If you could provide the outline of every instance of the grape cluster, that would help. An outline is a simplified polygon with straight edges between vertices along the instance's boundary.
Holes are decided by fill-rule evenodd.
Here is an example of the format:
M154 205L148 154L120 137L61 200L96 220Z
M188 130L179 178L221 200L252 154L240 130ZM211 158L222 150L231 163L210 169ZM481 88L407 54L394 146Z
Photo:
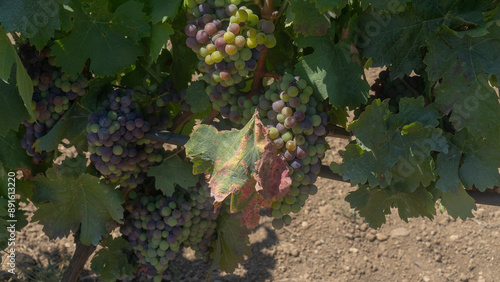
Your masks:
M173 83L170 79L166 79L160 86L156 87L155 92L150 94L155 98L151 101L151 95L145 95L141 96L143 101L141 104L142 111L150 125L152 130L164 130L171 127L173 124L170 114L171 114L169 104L180 104L182 111L190 111L190 106L185 102L186 91L182 90L179 92L174 88Z
M149 131L151 127L150 122L144 119L141 113L133 101L134 91L129 89L125 90L117 89L108 94L108 99L103 102L101 108L95 113L91 113L88 117L87 134L87 140L89 145L90 159L92 163L98 171L113 183L118 183L124 187L129 187L133 188L144 182L149 166L156 164L162 161L162 144L144 138L145 133ZM154 121L159 124L159 120Z
M230 118L231 112L237 112L237 100L241 95L240 89L244 88L244 79L250 76L257 66L257 61L260 57L263 50L267 48L273 48L276 44L276 39L273 34L275 27L271 21L261 19L250 9L244 6L238 7L240 0L234 0L227 1L221 0L209 1L190 0L186 2L189 14L194 19L186 24L185 31L187 36L186 45L192 49L198 56L199 60L198 69L204 74L202 79L209 84L206 91L212 102L214 109L219 110L223 117ZM234 115L231 120L238 120Z
M328 116L325 112L324 104L318 101L312 96L313 90L304 80L286 73L280 80L273 83L262 97L256 98L259 102L257 107L264 124L269 128L269 136L273 141L279 153L283 155L289 165L292 185L289 195L272 203L273 228L280 229L291 222L290 212L298 213L304 205L309 196L317 193L317 188L314 184L320 171L321 161L324 157L328 146L325 139L327 132ZM253 107L246 113L248 105L243 113L244 118L249 115Z
M23 122L26 127L26 132L21 141L21 145L33 159L33 163L39 163L46 158L47 152L37 150L34 145L36 141L47 134L50 130L71 106L73 100L85 94L88 83L87 79L81 75L75 75L69 76L61 72L60 68L55 66L54 57L50 56L50 49L44 49L38 52L35 47L28 44L24 44L19 47L19 54L22 62L32 80L33 85L32 108L35 115L36 121L32 123L25 121Z
M415 97L419 95L425 91L425 82L423 78L419 76L409 76L405 75L403 78L399 79L390 80L390 70L384 70L379 73L379 77L375 81L375 83L371 86L371 90L375 92L375 96L371 97L374 99L380 99L382 100L389 99L389 107L392 112L397 113L399 110L399 103L401 98L405 98Z
M182 247L189 246L194 249L199 257L207 257L211 250L209 246L215 239L215 233L217 213L214 213L213 199L209 195L208 185L203 184L188 189L185 193L178 191L170 198L163 195L153 196L132 191L126 204L125 223L121 230L133 249L141 267L146 269L148 276L156 276L155 279L161 278L161 273L168 268L168 263L173 260Z

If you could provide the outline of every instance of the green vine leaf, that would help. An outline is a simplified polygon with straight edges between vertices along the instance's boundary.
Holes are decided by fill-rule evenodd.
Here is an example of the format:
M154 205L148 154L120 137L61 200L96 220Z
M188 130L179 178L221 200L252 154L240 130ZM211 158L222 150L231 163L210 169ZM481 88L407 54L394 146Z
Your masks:
M363 66L356 60L357 56L351 53L351 44L345 40L338 43L334 43L335 31L332 27L327 35L312 37L299 37L296 41L297 45L302 48L309 47L314 48L314 52L306 56L295 65L296 69L295 73L308 80L313 88L315 93L320 100L328 98L330 102L334 107L339 108L347 107L354 108L367 101L369 94L369 86L367 82L361 78L364 74Z
M220 248L217 248L218 256L218 263L221 270L230 273L234 271L239 263L244 263L244 256L251 254L249 243L249 236L248 238L249 230L245 227L240 225L240 218L231 218L228 214L224 213L219 215L217 219L218 233L217 244Z
M496 131L496 136L489 139L471 133L466 130L463 130L455 134L451 139L451 141L462 153L462 164L459 171L460 179L464 186L470 189L474 186L478 189L483 192L488 188L492 189L496 186L500 186L500 175L499 171L500 165L500 146L498 142L499 138L499 131Z
M477 208L474 199L469 195L468 195L466 191L462 185L460 185L455 193L450 191L442 193L441 198L441 203L446 209L449 215L456 219L459 217L463 220L474 217L471 210L477 210Z
M348 1L346 0L315 0L315 3L316 7L319 11L319 12L323 13L330 10L332 11L335 10L339 10L345 7Z
M364 217L371 227L377 228L386 222L385 215L391 213L391 208L398 208L399 215L404 221L408 222L408 218L413 217L425 216L432 219L436 213L434 205L435 201L432 194L422 187L418 188L413 192L402 192L396 193L390 190L377 188L371 189L366 185L362 185L355 191L351 192L346 196L346 200L350 203L351 207L358 211L360 215Z
M6 136L0 136L0 159L7 168L15 169L20 168L31 168L33 164L31 157L27 155L26 151L20 145L21 140L25 132L19 132L17 133L11 130L7 132Z
M325 14L321 13L315 6L315 5L305 0L290 0L290 13L287 17L287 21L293 22L293 28L296 33L301 33L305 36L320 36L325 34L330 27L331 23L329 17ZM321 8L325 8L322 5Z
M39 49L43 48L52 37L54 37L56 30L60 29L60 13L63 7L63 0L57 0L47 1L43 0L21 0L17 1L2 1L2 7L0 10L0 22L7 32L15 31L20 33L23 38L29 38L31 44L35 45Z
M44 233L52 239L59 238L69 235L71 231L75 233L80 230L80 239L82 243L87 245L92 244L97 245L103 236L108 234L107 229L108 221L114 220L121 223L123 216L123 209L121 205L124 202L120 192L112 187L101 183L99 178L86 174L81 174L77 178L72 174L64 173L66 170L59 171L57 166L47 170L46 176L40 175L34 178L35 185L34 200L39 208L33 217L33 221L39 221L43 226ZM78 165L75 169L81 170Z
M412 1L412 8L396 15L381 15L375 11L364 14L360 17L360 31L358 45L362 50L363 56L372 58L374 67L391 66L391 78L398 78L424 67L420 48L426 46L426 40L443 25L449 25L452 21L455 26L463 24L485 25L478 4L482 7L487 8L484 1L466 1L458 4L453 0L442 1L434 0L425 1Z
M17 65L16 66L16 75L15 79L19 92L24 104L24 106L32 120L35 120L35 116L32 108L32 104L33 86L32 81L30 77L26 71L15 49L6 33L4 28L0 26L0 78L4 81L9 81L11 74L13 64Z
M170 35L175 34L171 24L165 22L163 23L157 23L152 26L151 36L150 53L152 60L156 63L159 56L169 40L170 40Z
M199 180L199 176L192 175L192 165L183 161L179 156L175 155L175 156L170 157L161 164L160 165L151 167L148 173L148 176L155 177L155 185L156 189L162 191L164 195L169 196L173 195L175 191L175 186L176 184L183 188L187 190L191 187L195 187Z
M173 19L177 14L182 0L171 0L167 1L161 0L151 0L152 11L151 12L151 19L154 24L161 22L165 22L166 20Z
M9 131L17 131L22 120L29 120L30 118L21 98L19 95L19 90L15 85L14 74L12 74L11 79L7 82L0 80L0 119L2 122L3 130L0 131L0 136L5 137Z
M207 95L205 90L206 86L203 81L193 81L186 91L186 102L190 105L192 113L197 113L202 112L210 108L211 104L210 100Z
M130 248L129 243L124 239L120 237L114 238L108 237L100 243L103 248L97 252L91 262L91 269L105 281L115 281L122 276L132 276L134 267L128 262L128 255L124 251Z
M143 49L137 42L142 38L150 35L149 19L143 11L143 3L141 3L132 0L120 5L112 14L108 9L107 5L108 1L93 2L88 12L78 5L74 6L74 23L72 32L68 37L58 40L52 48L52 54L56 56L56 60L64 72L72 74L81 72L88 58L92 61L89 69L99 76L113 75L123 69L135 63L138 56L142 55Z
M368 106L358 119L349 125L348 130L353 132L357 139L357 144L349 144L346 148L343 163L339 165L338 170L340 174L344 175L344 179L349 179L352 185L368 183L373 186L380 186L397 185L393 187L406 187L413 191L421 185L428 186L435 178L433 161L431 151L447 152L448 148L447 141L442 135L442 130L434 127L438 124L439 116L436 109L430 106L424 107L424 100L422 96L417 99L401 98L399 114L393 114L389 111L388 100L382 102L378 99Z

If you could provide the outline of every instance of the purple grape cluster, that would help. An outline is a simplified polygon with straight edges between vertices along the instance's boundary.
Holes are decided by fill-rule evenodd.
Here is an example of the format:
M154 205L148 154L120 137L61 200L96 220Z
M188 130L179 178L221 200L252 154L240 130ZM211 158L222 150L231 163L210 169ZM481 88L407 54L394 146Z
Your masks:
M36 141L47 134L50 130L71 106L74 99L85 94L88 83L87 79L81 75L77 75L69 76L61 72L60 68L55 66L54 57L51 57L49 49L44 49L38 52L35 47L28 44L19 45L19 54L22 62L33 82L32 108L35 115L36 121L32 123L25 121L23 122L26 127L26 131L24 136L21 141L21 146L33 158L33 162L37 164L43 161L47 156L47 152L38 150L35 145Z
M214 213L213 199L209 195L208 185L205 184L190 188L186 193L177 188L175 195L168 197L163 195L153 196L132 191L126 204L125 223L120 230L132 247L141 267L146 269L148 276L161 277L161 273L168 268L168 263L173 260L183 247L188 246L194 249L199 257L208 258L211 243L215 240L215 233L217 213Z
M108 99L104 101L99 111L92 113L88 116L87 134L87 140L89 145L90 159L92 163L98 171L113 183L117 183L124 187L129 187L133 188L144 182L148 170L150 166L160 163L163 159L162 152L163 152L161 143L149 140L144 138L146 132L150 131L151 126L150 122L144 119L141 113L133 99L134 91L129 89L125 90L117 89L108 94ZM161 124L161 120L156 120L154 125Z
M240 95L239 91L235 91L230 87L238 84L238 89L244 88L244 79L250 76L257 66L257 61L264 49L271 48L276 45L276 39L274 35L275 25L270 21L261 19L250 9L244 6L238 7L239 1L200 1L190 0L186 2L189 14L194 19L186 24L185 31L187 36L186 45L192 49L198 56L199 60L198 69L205 75L201 78L209 84L207 91L214 108L220 111L223 117L230 118L230 113L235 111L237 100ZM236 116L231 120L237 120Z

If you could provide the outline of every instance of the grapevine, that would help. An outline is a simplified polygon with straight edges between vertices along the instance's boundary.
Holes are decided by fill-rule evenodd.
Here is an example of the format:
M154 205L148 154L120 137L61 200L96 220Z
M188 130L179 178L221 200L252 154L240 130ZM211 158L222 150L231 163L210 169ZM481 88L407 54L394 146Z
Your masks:
M186 248L191 248L199 259L211 261L223 271L232 273L249 252L249 234L267 218L274 230L284 229L320 189L315 185L319 176L346 182L357 188L344 199L372 228L379 228L394 207L405 222L411 217L435 217L437 204L455 218L470 218L477 203L500 205L497 191L500 184L500 105L497 90L500 60L495 51L500 49L499 1L485 1L477 6L439 1L316 1L286 0L80 1L54 2L53 14L21 0L19 5L7 2L0 12L1 85L0 120L5 127L0 134L0 179L15 173L23 184L15 200L36 206L32 221L40 223L51 240L75 234L77 249L63 280L75 281L98 244L102 246L91 262L92 270L108 282L141 272L154 281L161 281L176 257ZM24 222L25 215L0 205L0 226L7 225L8 213ZM345 139L349 142L340 152L331 152L328 137ZM371 67L383 68L371 86L366 79L365 70ZM60 160L60 147L74 148L75 155ZM12 200L6 187L0 191L0 204ZM328 154L337 154L342 161L327 163ZM8 247L7 237L0 235L1 249ZM117 227L119 237L109 236Z

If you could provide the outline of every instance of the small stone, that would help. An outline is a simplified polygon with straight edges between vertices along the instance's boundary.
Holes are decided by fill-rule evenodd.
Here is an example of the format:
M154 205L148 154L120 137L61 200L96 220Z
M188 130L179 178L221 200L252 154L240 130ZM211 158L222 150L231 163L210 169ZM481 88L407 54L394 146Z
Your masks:
M314 246L318 246L324 244L324 240L322 239L315 241Z
M365 235L365 237L368 241L373 242L376 238L376 236L374 234L368 233Z
M425 282L429 282L431 280L428 276L424 276L423 279Z
M396 228L391 231L390 236L393 237L401 237L408 236L410 234L410 230L406 228L402 227L398 228Z
M442 262L442 255L440 254L436 254L435 257L435 261L438 262Z
M376 239L380 241L386 241L389 237L388 235L381 233L377 233L376 235Z
M359 252L359 249L352 247L350 249L349 247L349 252L355 254Z
M308 228L309 225L308 222L304 221L303 223L302 221L302 228L304 228L304 229Z
M364 232L365 231L369 228L369 227L368 223L364 223L360 225L359 230Z
M459 236L457 235L452 235L448 238L452 241L455 241L459 239Z

